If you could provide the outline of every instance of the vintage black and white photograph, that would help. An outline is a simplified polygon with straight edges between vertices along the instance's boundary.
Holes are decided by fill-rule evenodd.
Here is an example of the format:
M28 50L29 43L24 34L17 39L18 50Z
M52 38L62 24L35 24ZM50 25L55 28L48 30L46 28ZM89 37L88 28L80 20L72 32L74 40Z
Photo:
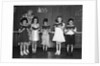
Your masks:
M13 43L12 48L13 53L12 54L12 58L21 58L38 59L82 59L82 23L83 9L83 5L14 5L13 8L14 9L13 16Z

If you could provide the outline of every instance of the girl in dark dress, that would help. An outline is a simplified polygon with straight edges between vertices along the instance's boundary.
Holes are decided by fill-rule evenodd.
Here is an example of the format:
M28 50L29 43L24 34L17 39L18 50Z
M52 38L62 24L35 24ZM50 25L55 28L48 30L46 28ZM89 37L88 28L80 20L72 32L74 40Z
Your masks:
M74 19L70 18L68 21L68 24L66 28L65 29L65 35L67 48L67 52L69 52L69 48L71 47L71 54L73 51L73 47L75 44L75 38L76 28L74 24L73 25Z
M22 15L22 18L27 18L28 22L29 30L28 32L29 36L29 44L27 44L27 48L29 48L29 47L32 42L32 37L31 32L32 34L31 29L31 24L32 20L34 17L33 11L32 10L28 10L28 12ZM28 53L29 53L28 49L27 52Z
M28 54L27 50L28 51L27 45L29 44L29 33L28 35L29 28L28 23L27 25L28 21L27 18L22 18L20 22L21 22L20 25L21 23L21 28L19 30L20 36L19 40L20 39L19 43L20 41L20 54L21 56L25 55L29 55Z

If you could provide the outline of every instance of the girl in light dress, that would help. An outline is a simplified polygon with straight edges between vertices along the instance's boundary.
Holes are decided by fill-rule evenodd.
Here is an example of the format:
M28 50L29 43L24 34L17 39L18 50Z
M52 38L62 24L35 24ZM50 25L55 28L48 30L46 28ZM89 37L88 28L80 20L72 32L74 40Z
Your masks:
M75 34L77 30L77 29L74 24L74 19L70 18L68 21L68 24L65 30L66 43L67 47L67 52L69 52L69 48L71 47L71 54L73 51L73 47L75 44Z
M56 22L54 26L54 30L56 30L54 32L53 41L57 42L56 43L56 51L55 55L60 55L61 51L61 43L64 42L65 42L64 31L63 32L65 25L66 24L64 24L61 16L58 16L56 20Z
M32 20L31 28L32 32L32 52L35 53L37 49L37 41L39 41L39 32L40 28L39 30L40 24L39 26L39 21L38 17L34 17Z
M29 44L29 37L28 30L29 32L28 22L27 18L22 18L20 22L22 23L20 23L21 27L18 32L20 33L20 39L19 37L20 42L19 40L20 44L19 42L20 48L20 54L21 56L26 55L28 55L29 52L28 51L27 45Z
M49 36L50 30L50 26L48 24L48 19L46 18L44 18L43 22L42 31L41 29L42 33L42 40L43 50L46 50L47 52L47 50L50 45L50 34Z

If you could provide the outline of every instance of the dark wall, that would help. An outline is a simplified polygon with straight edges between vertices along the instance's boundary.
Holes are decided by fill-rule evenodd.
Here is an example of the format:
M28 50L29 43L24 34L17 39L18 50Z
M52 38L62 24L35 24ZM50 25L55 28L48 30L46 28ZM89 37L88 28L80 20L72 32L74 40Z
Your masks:
M64 6L60 5L62 6L58 5L53 5L55 6L51 5L53 6L49 5L47 6L15 6L14 9L14 31L18 30L19 28L19 23L21 16L27 12L29 10L33 10L34 15L37 16L38 16L40 24L41 26L42 24L42 22L44 18L48 18L50 26L51 24L51 27L54 23L57 16L62 16L63 18L63 23L64 21L67 25L67 20L70 18L74 18L75 19L74 23L76 26L78 31L81 32L82 32L82 5L62 5ZM37 11L39 7L42 8L47 8L48 11L45 13L38 13ZM81 38L81 34L79 37ZM79 43L81 41L80 39ZM14 45L15 47L15 44Z

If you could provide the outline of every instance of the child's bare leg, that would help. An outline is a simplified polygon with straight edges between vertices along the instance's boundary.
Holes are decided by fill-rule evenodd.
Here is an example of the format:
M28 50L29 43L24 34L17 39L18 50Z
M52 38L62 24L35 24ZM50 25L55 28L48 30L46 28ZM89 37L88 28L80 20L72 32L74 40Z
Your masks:
M27 43L26 42L23 44L24 48L23 52L26 56L27 55L26 51L26 47Z
M22 50L22 43L20 43L20 53Z
M59 47L58 49L58 44L56 44L56 51L58 51Z
M28 41L26 48L26 52L29 53L29 43Z
M35 46L34 42L32 42L32 52L36 51L35 50L34 46Z
M73 45L71 45L71 52L73 52Z
M20 55L23 56L23 43L21 43L20 46Z
M61 43L59 41L58 48L59 48L58 51L58 55L60 55L61 51Z
M43 45L43 51L45 49L45 45Z
M60 44L60 52L61 50L61 42Z
M67 52L69 52L69 45L67 45Z
M35 42L35 53L37 49L37 42Z
M29 41L27 45L27 50L29 54L29 48L31 41Z
M58 43L57 41L56 44L56 53L55 54L57 55L59 50Z
M46 52L48 48L46 45L45 48L46 46Z
M59 49L60 48L59 50L61 51L61 43L58 45L60 45Z
M32 50L35 54L37 47L37 46L36 42L33 42L32 46Z

